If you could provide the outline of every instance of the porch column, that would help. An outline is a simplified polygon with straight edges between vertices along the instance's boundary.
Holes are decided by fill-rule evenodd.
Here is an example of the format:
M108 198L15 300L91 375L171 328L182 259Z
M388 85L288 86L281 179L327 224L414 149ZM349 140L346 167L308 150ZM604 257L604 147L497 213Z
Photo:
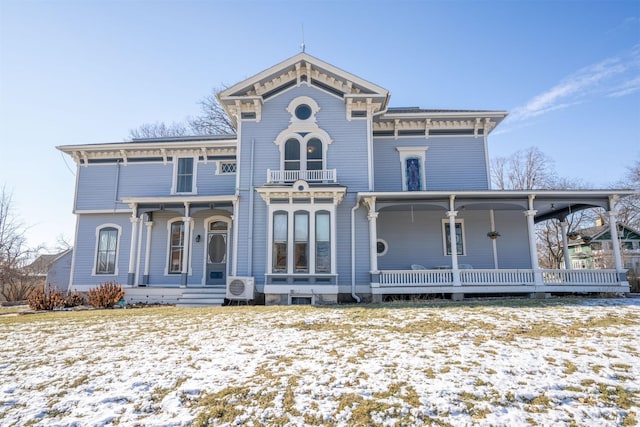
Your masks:
M608 212L609 216L609 223L611 239L612 247L614 256L615 266L618 273L625 273L620 248L616 217L617 215L613 209Z
M447 211L447 213L449 220L450 243L451 249L451 256L453 275L453 286L461 286L460 274L459 270L457 248L457 244L455 223L455 219L458 212L453 210Z
M143 278L143 285L149 285L150 263L151 242L152 234L153 221L149 220L145 222L146 230L146 239L145 256L145 260Z
M137 208L134 206L132 216L130 219L132 226L131 235L130 256L128 272L127 285L129 286L133 286L135 282L135 273L137 240L138 234L138 224L140 223L141 219L137 217Z
M534 284L537 286L543 286L543 281L541 271L540 272L537 255L536 236L534 218L537 212L537 210L530 209L524 212L527 219L527 224L529 247L530 252L531 266L534 273Z
M571 270L571 263L569 255L567 236L568 230L568 224L565 217L560 223L561 227L562 240L563 248L563 256L566 270Z
M374 211L369 213L367 217L369 221L370 248L370 266L371 272L378 272L377 257L377 220L379 213Z
M377 254L377 219L379 214L376 210L376 201L375 197L370 197L363 199L368 208L369 233L370 247L370 273L378 273Z
M191 243L190 235L191 227L191 223L193 220L190 216L190 203L185 203L185 217L181 218L184 222L183 251L182 265L181 278L181 287L186 287L188 278L189 266L190 249Z

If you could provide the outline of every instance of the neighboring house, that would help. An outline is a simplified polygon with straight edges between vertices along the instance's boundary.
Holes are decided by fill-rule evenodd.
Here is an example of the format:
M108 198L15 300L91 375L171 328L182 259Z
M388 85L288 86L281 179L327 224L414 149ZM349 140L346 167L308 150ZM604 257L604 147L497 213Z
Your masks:
M46 271L46 283L54 289L64 291L68 291L70 272L71 274L71 265L73 252L72 248L55 255L49 264Z
M615 263L610 228L608 224L601 223L597 226L578 230L579 238L568 241L568 250L571 269L606 269L615 268ZM620 222L617 226L617 239L621 252L623 267L629 271L629 276L637 282L640 275L640 232Z
M142 139L119 143L72 145L57 147L76 161L77 171L74 211L77 216L77 231L69 287L83 291L109 280L124 284L128 301L156 301L185 303L220 303L225 295L232 299L253 299L270 304L317 304L382 299L385 295L445 293L459 299L465 294L578 292L627 292L629 288L618 252L614 268L582 274L560 270L539 270L536 254L535 223L590 207L604 207L615 226L615 200L632 192L609 190L569 191L491 191L487 136L508 115L504 111L389 108L390 93L386 89L302 52L219 93L218 99L237 127L236 135ZM486 233L497 230L501 236L492 240Z

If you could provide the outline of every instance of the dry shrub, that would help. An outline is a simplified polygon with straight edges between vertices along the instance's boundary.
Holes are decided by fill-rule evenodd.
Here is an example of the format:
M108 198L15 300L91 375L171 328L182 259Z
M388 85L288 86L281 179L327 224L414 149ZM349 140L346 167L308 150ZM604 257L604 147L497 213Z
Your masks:
M64 297L63 304L65 308L69 308L79 306L84 304L84 296L78 292L76 291L72 291L74 292L68 292L66 296Z
M111 281L100 284L97 288L89 290L87 294L87 303L96 308L111 308L123 298L125 293L122 289L120 284Z
M50 284L46 287L42 286L35 289L30 293L27 299L28 306L34 310L52 310L57 308L61 308L64 304L64 300L62 292L54 288L53 289Z

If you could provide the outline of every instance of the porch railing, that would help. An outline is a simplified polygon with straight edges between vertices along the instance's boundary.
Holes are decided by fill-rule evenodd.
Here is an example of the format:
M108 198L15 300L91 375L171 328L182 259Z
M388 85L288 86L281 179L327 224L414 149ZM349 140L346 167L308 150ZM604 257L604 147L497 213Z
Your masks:
M543 282L547 284L578 285L588 284L593 285L603 284L604 285L614 284L618 283L618 273L614 270L542 270Z
M337 178L336 169L320 170L275 170L267 169L267 183L281 183L294 182L298 180L304 180L308 182L337 183Z
M459 271L461 286L476 286L481 285L492 286L530 286L535 285L535 275L533 270L527 269L468 269ZM448 286L453 284L453 270L384 270L379 272L379 283L381 287L406 286ZM582 285L597 285L614 286L620 284L618 273L614 270L548 270L541 270L543 285L561 285L565 286Z
M436 285L449 284L453 281L452 272L449 270L386 270L380 272L380 285L383 286L406 285L418 285L422 286L431 284Z

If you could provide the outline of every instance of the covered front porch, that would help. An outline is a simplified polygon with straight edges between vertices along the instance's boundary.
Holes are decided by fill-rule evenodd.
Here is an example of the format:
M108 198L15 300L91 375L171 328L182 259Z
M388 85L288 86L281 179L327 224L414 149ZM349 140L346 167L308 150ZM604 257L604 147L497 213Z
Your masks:
M619 196L630 192L598 191L485 191L437 192L359 193L359 200L368 208L370 255L370 288L374 301L385 295L410 294L449 294L458 297L468 294L538 294L561 293L629 293L629 286L618 246L614 248L615 269L599 270L571 270L571 262L566 262L563 269L546 269L539 266L535 223L555 218L560 221L563 237L559 243L568 255L566 234L568 230L567 217L572 212L593 207L603 208L608 214L612 236L617 239L615 203Z

